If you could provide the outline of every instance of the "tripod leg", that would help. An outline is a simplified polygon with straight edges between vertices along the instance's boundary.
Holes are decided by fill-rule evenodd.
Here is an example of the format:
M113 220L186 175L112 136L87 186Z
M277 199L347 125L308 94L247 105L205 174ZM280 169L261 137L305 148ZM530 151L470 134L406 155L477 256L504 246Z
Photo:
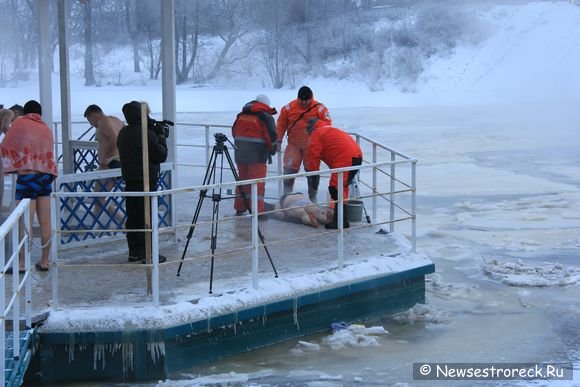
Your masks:
M198 200L189 231L186 238L187 240L182 254L181 261L178 267L177 276L179 276L181 271L185 256L193 234L202 207L203 201L206 195L207 190L200 191L200 196ZM215 172L215 165L217 158L217 152L214 146L206 171L202 185L207 185L211 180Z
M258 229L258 235L263 246L270 263L275 274L275 278L278 278L278 274L265 241L264 237L259 228ZM224 147L224 152L233 175L236 181L239 181L239 177L232 159L230 155L227 147ZM244 191L245 190L239 190L246 205L248 209L250 214L252 213L251 204L248 199Z
M221 185L216 196L215 191L215 187L212 191L212 200L213 204L212 211L212 219L211 244L211 255L210 278L209 293L212 294L213 284L214 265L215 257L215 252L217 248L217 240L219 221L219 214L221 198L222 190ZM220 169L220 179L219 177L220 184L223 180L223 153L222 153ZM214 173L214 179L213 183L216 183Z
M210 275L209 294L212 294L213 284L214 265L215 257L215 251L217 247L217 231L218 229L216 219L220 219L216 216L219 214L219 201L215 201L215 196L212 196L214 200L213 204L212 217L212 226L211 239L210 237L211 243L211 256Z

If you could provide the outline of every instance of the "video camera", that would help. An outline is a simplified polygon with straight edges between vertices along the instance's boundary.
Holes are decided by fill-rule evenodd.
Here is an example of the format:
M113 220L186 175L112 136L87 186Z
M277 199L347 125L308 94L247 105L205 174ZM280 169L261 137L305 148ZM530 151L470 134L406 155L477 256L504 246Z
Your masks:
M214 137L216 141L216 144L223 144L227 141L229 141L227 136L225 134L221 133L216 133L215 132Z
M166 138L169 137L169 128L174 126L174 122L167 120L158 121L151 118L149 118L149 124L152 129L158 134L163 134Z

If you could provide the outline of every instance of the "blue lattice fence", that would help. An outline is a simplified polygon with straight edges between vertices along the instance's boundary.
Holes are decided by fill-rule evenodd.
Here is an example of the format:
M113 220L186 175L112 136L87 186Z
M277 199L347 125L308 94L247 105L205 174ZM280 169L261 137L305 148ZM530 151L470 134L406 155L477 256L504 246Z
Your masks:
M124 228L126 218L125 203L125 197L112 195L104 197L86 197L80 196L62 196L58 198L59 208L59 227L61 231L61 245L73 246L77 244L84 245L88 243L97 243L101 240L110 241L112 236L120 238L124 236L123 231L116 231ZM62 176L56 181L59 192L124 192L124 182L120 175L120 169L113 170L89 172ZM171 197L167 195L161 195L158 200L159 227L171 227ZM171 189L171 165L163 165L161 175L158 184L157 190L166 190Z

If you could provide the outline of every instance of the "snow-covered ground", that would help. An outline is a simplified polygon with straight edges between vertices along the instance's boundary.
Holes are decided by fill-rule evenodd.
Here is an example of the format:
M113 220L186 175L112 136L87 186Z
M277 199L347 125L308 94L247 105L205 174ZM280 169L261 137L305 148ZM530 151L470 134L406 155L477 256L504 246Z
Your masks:
M370 93L365 85L316 79L303 81L313 87L316 97L330 108L336 126L357 130L418 159L418 249L435 261L437 273L429 278L427 303L401 315L372 322L390 333L371 338L336 337L329 334L267 348L174 376L167 384L191 385L216 384L293 384L336 386L410 382L413 363L422 361L487 362L566 362L575 364L575 380L561 385L579 385L580 309L580 210L580 108L580 8L564 1L486 7L478 11L489 22L490 37L476 47L458 47L450 58L432 58L413 93L401 93L394 89ZM177 111L187 113L188 121L230 124L244 102L266 91L277 109L295 96L295 90L234 90L219 88L194 88L178 87ZM98 103L108 112L118 114L123 103L135 98L149 101L154 111L161 111L160 84L128 88L105 87L88 89L73 83L73 110L79 119L87 104ZM37 97L35 87L0 90L0 101L7 104ZM371 345L347 346L353 342ZM338 340L349 348L335 345Z

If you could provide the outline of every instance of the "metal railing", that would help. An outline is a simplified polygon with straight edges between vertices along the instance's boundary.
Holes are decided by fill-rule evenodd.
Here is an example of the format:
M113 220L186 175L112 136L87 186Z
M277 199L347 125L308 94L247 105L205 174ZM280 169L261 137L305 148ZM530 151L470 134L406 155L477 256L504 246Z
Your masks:
M6 343L6 334L10 332L12 343L12 352L15 364L21 353L20 343L21 299L24 291L24 317L25 325L29 330L32 325L32 305L31 264L29 247L30 239L28 232L30 228L30 199L23 199L0 227L0 261L2 268L0 275L0 308L2 312L0 328L0 385L5 385ZM20 273L19 258L22 252L24 256L24 273ZM11 289L7 286L7 273L12 270L12 284ZM21 235L21 222L25 231ZM7 238L10 238L11 243L7 244Z
M307 172L291 175L267 177L263 179L240 181L234 181L162 191L144 193L126 192L103 193L81 192L57 192L53 194L54 208L57 202L65 198L92 198L105 195L126 196L143 196L151 199L152 223L151 229L136 231L144 231L151 232L152 238L152 265L139 265L152 271L152 285L151 293L154 306L158 306L160 302L159 289L159 265L173 265L186 261L192 261L209 256L205 255L184 258L180 260L159 264L159 234L170 229L177 232L202 225L209 225L232 221L232 218L203 220L193 224L179 223L174 226L162 228L158 226L158 197L162 195L169 195L179 202L186 202L180 197L187 195L215 190L219 190L220 194L224 190L242 185L251 185L251 202L254 210L251 215L252 227L251 226L252 241L251 245L236 246L216 254L212 252L211 257L247 250L252 250L251 284L255 288L259 287L258 276L258 252L261 247L288 242L287 239L274 240L262 243L258 234L258 214L256 210L257 196L257 184L261 182L270 183L275 183L286 178L297 178L321 174L325 175L338 172L339 192L336 207L338 211L338 230L334 231L325 230L317 235L322 235L334 233L339 234L336 247L338 267L344 266L344 233L348 230L343 227L343 205L345 201L342 186L344 177L342 172L347 172L353 170L369 171L376 170L377 173L385 168L398 167L405 165L410 166L410 179L412 183L405 189L401 189L396 192L381 192L380 188L381 184L377 184L377 192L366 197L376 197L387 200L391 195L397 195L408 193L414 197L415 193L414 179L416 160L411 160L388 161L368 164L360 166L327 170L316 172ZM351 225L350 231L359 227L379 226L385 224L393 224L405 221L411 221L413 225L411 233L412 251L415 251L415 211L413 198L410 209L397 204L398 213L391 214L388 220L374 222L370 225L364 224L357 226ZM82 232L82 230L71 231L61 230L55 222L52 227L57 231L53 234L52 252L53 262L53 291L52 300L54 309L58 308L58 280L59 266L63 264L58 260L57 239L62 234L73 232ZM312 237L316 234L309 233L308 238ZM275 213L281 210L274 210L269 213ZM129 230L117 230L120 231L133 232Z
M64 267L70 264L58 261L59 243L66 235L96 232L88 225L74 229L63 229L56 215L62 208L55 203L69 200L76 201L95 201L98 197L118 203L123 201L125 196L143 196L150 197L152 213L152 234L153 244L151 265L140 265L153 273L153 284L152 295L154 304L159 305L159 278L154 275L159 272L158 256L159 252L159 233L170 232L175 234L186 229L190 229L192 224L178 223L172 220L171 225L159 224L158 204L161 196L170 198L171 203L185 203L193 195L213 189L232 191L237 186L244 184L251 185L253 197L255 200L258 182L267 182L269 187L278 186L278 198L282 192L283 180L287 178L299 178L320 174L323 181L333 172L342 172L352 170L359 170L359 183L363 190L356 199L371 199L372 226L389 225L389 232L394 232L396 223L410 222L411 251L416 251L416 159L381 144L359 133L351 133L363 151L364 159L361 166L330 170L326 169L316 172L306 172L282 176L282 155L280 151L274 165L270 166L267 178L240 182L231 181L218 184L190 186L176 189L174 176L170 185L165 186L163 191L146 193L104 192L90 192L86 189L82 189L77 192L54 192L53 197L53 221L54 239L52 244L54 273L53 280L53 307L58 309L58 266ZM192 168L207 168L210 160L210 155L213 148L213 134L230 127L223 125L176 123L176 142L184 132L183 128L194 130L189 138L201 138L203 142L177 142L179 163L175 168L175 174L187 172L196 180L200 181L203 173L191 172ZM255 210L252 216L252 245L237 247L219 254L226 255L233 251L252 250L252 286L258 286L256 255L260 247L265 245L257 235L257 215ZM66 175L67 182L94 180L111 176L100 176L101 171ZM344 229L339 226L336 252L339 266L344 264ZM119 235L124 232L132 232L122 228L122 223L118 222L108 229L102 227L97 231L102 234L108 232ZM72 144L73 150L94 150L97 144L83 141L77 141ZM341 223L344 199L342 189L340 189L337 209L339 213L339 223ZM232 221L233 217L214 221L203 221L198 224L210 225L216 223ZM266 245L270 246L288 242L288 238L279 240L269 240ZM209 257L207 254L185 259L186 261ZM176 219L176 206L172 206L172 219ZM195 136L195 131L203 129L203 136ZM344 173L338 173L340 188ZM385 202L388 208L388 216L383 212ZM188 157L179 157L180 149ZM316 235L325 235L333 232L326 231ZM168 262L160 265L172 265L176 262ZM353 228L369 227L363 224ZM290 240L295 242L300 239Z

